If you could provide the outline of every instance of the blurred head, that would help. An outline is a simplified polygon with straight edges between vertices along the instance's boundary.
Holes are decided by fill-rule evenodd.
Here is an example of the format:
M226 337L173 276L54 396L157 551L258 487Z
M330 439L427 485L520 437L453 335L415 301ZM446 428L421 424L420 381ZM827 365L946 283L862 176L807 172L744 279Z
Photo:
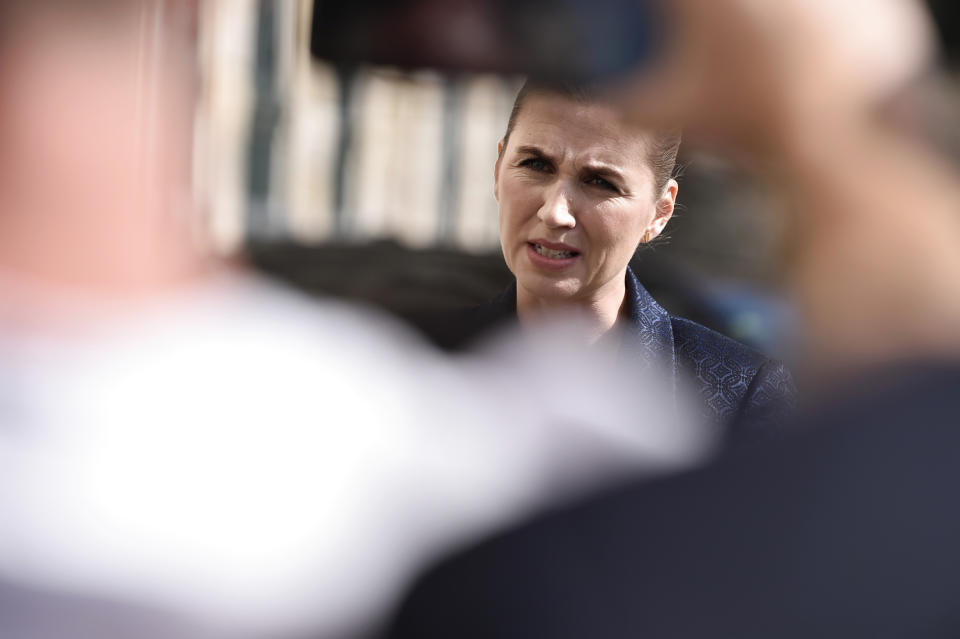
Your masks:
M192 3L182 0L5 0L0 5L0 269L31 277L84 286L135 278L175 232L170 211L189 197L194 102L192 36L188 22Z
M145 49L139 22L142 3L102 0L86 3L40 0L34 3L15 1L4 9L6 23L0 45L0 86L2 90L0 157L7 177L3 186L19 191L31 185L41 171L46 177L49 197L70 195L69 200L80 206L99 192L106 181L113 181L118 199L124 199L123 188L134 181L131 173L141 168L147 112L143 105L150 82L156 80L142 58Z
M622 290L625 271L638 246L660 235L674 211L678 185L672 177L680 140L679 133L659 133L637 129L623 120L613 106L575 89L550 89L528 84L518 94L505 137L500 143L493 190L499 204L501 245L508 266L516 277L521 293L546 301L592 302L611 290Z

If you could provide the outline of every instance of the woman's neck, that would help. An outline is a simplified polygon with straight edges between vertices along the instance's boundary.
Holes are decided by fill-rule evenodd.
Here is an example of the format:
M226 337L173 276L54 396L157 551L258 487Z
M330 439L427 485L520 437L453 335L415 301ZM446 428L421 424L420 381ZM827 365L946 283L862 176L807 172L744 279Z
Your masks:
M588 343L594 343L613 328L619 316L624 302L626 290L625 272L613 278L606 284L590 295L582 298L547 298L535 295L520 285L517 288L517 313L522 325L531 325L546 316L564 313L585 325Z

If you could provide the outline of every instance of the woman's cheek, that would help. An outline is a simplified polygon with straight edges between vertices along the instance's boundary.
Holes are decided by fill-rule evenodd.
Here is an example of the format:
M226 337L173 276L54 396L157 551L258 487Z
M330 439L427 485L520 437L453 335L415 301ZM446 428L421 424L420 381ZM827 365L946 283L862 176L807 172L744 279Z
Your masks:
M617 215L610 215L600 220L593 220L594 224L585 229L590 248L595 258L595 262L601 262L610 268L615 267L619 268L621 262L628 261L633 253L635 246L631 244L635 234L633 228Z
M640 212L636 210L621 210L615 215L610 217L611 224L608 232L618 246L618 252L626 252L632 255L640 241L652 215L647 215L646 211Z
M503 221L503 226L505 233L504 240L511 245L516 244L522 225L522 221L516 210L511 208L506 211L506 215Z
M512 178L505 183L504 197L515 223L519 226L524 224L530 219L535 217L539 207L539 189L537 185L526 182L518 178Z

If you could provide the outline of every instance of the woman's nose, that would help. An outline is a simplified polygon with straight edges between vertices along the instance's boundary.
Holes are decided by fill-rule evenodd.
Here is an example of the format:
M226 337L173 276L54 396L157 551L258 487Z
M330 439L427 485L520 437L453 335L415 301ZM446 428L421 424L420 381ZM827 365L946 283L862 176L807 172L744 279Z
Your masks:
M574 228L577 220L573 214L571 199L566 189L558 185L547 193L544 202L537 214L539 219L550 228Z

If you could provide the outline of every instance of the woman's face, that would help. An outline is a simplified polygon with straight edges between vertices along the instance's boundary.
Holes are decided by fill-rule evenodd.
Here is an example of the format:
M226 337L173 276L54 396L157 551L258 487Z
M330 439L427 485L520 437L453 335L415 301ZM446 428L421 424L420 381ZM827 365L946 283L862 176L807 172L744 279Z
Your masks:
M516 277L522 293L546 301L590 301L622 286L627 265L646 232L651 239L661 232L673 211L677 185L672 179L662 193L655 193L654 175L648 161L646 137L621 121L613 109L603 105L583 103L560 96L533 93L527 96L507 142L496 164L494 192L499 204L501 244L507 265Z

